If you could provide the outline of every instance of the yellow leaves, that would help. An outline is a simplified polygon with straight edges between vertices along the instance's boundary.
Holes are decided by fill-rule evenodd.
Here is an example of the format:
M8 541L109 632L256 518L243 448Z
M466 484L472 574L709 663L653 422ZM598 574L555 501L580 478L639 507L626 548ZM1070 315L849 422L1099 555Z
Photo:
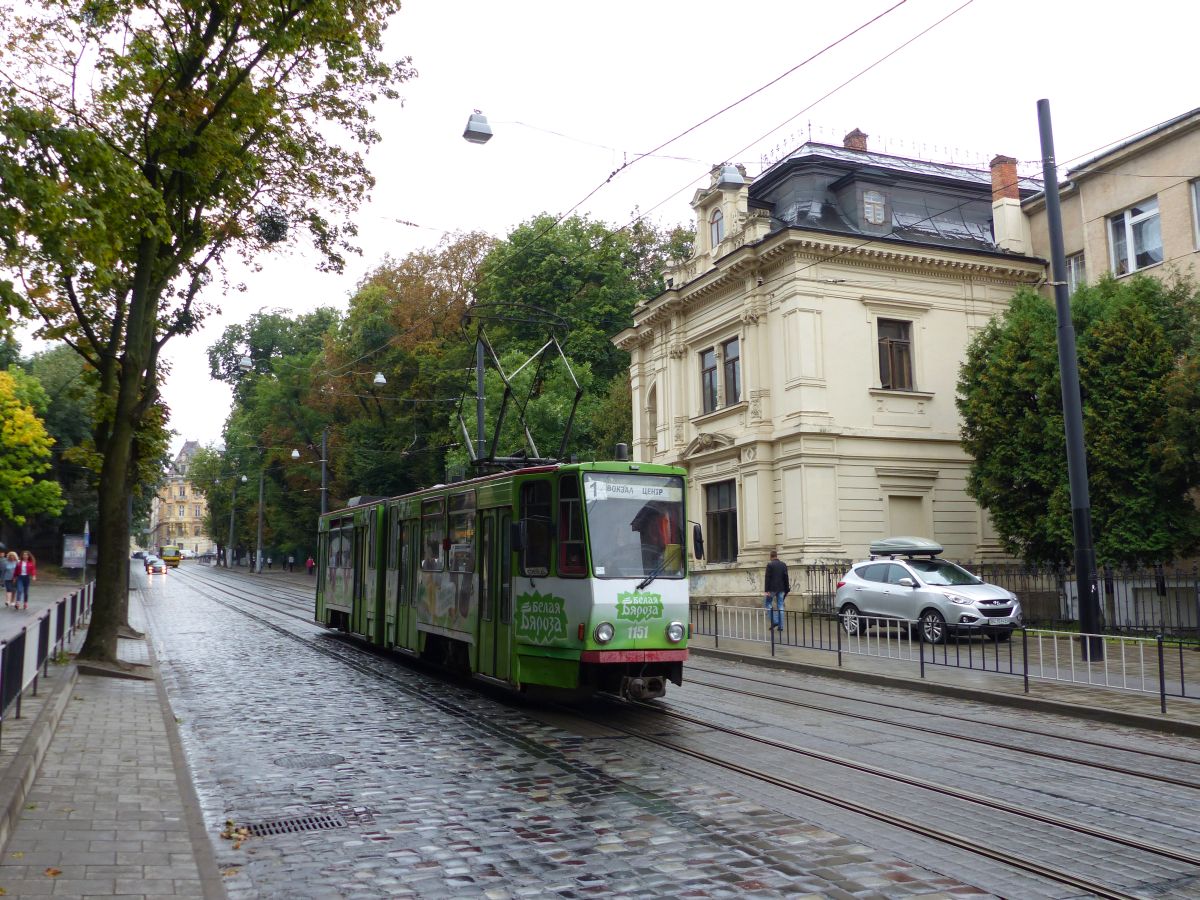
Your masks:
M239 850L243 842L252 836L249 828L242 826L237 826L233 820L227 820L225 829L220 834L220 838L233 841L232 849Z
M62 874L62 870L54 867L49 867L44 870L44 874L49 877L53 878L58 876Z

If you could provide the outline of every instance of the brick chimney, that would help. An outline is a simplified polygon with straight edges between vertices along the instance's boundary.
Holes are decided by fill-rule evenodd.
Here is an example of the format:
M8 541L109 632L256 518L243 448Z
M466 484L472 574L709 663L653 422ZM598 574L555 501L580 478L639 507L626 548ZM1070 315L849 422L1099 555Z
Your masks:
M868 135L857 128L844 136L843 141L844 148L863 151L867 151L867 141Z
M990 162L992 185L993 202L1002 199L1020 200L1016 162L1014 158L997 154Z
M1013 157L998 155L991 160L993 233L996 246L1003 251L1024 255L1028 254L1032 245L1028 220L1021 207L1016 161Z

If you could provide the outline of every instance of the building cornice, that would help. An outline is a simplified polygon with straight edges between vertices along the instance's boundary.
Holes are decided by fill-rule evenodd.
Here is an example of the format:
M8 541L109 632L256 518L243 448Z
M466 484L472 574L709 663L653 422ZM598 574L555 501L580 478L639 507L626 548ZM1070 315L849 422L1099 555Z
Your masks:
M675 311L736 287L748 276L762 271L766 265L785 264L792 255L817 257L818 262L842 261L859 265L863 264L1032 284L1044 278L1046 262L1040 258L994 252L946 249L877 239L864 240L850 236L829 234L792 227L773 233L760 241L742 247L719 259L714 268L699 275L684 285L673 287L634 311L635 329L664 321ZM625 340L628 329L613 340Z

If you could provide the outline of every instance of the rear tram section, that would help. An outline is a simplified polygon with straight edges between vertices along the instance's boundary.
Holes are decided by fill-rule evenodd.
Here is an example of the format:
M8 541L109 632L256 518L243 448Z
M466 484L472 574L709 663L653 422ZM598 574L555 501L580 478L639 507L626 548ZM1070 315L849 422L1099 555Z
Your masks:
M462 673L524 691L574 698L602 691L640 700L664 695L667 682L681 683L689 633L684 472L681 468L614 462L544 466L478 478L395 498L372 500L322 516L320 523L316 618L319 623ZM698 526L692 542L700 553Z

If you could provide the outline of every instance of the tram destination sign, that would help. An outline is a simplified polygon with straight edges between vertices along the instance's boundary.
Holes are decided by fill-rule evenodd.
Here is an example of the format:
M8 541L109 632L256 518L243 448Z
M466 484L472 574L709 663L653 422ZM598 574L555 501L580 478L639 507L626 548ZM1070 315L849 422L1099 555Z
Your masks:
M680 502L682 498L682 490L678 483L670 484L653 478L623 478L617 479L606 477L604 478L588 478L586 484L586 496L588 500L618 499L623 500Z

